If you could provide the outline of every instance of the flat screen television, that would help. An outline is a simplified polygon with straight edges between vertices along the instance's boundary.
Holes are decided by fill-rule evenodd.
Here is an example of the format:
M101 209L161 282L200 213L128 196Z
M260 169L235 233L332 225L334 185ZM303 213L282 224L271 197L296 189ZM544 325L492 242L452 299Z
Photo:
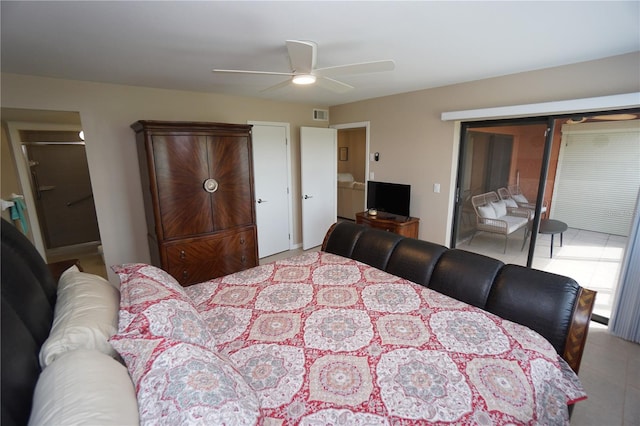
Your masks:
M375 209L379 212L388 213L386 214L409 217L410 215L410 200L411 186L407 184L402 184L373 181L369 180L367 184L367 209Z

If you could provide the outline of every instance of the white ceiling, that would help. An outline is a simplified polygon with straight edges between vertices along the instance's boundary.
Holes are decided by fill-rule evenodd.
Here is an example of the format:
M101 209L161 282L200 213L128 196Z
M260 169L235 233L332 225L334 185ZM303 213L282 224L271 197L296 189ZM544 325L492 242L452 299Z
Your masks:
M38 2L1 0L1 68L3 72L161 88L228 94L330 106L365 99L597 59L640 50L640 2L584 1L556 2L545 1L485 2L386 1L368 2L299 1L293 2L199 1L102 1ZM287 39L312 40L318 44L317 66L323 67L386 59L395 59L396 69L390 72L345 76L338 79L354 86L355 90L342 94L336 94L318 87L291 87L263 93L263 89L281 82L285 77L214 74L212 68L226 68L290 72L285 43Z

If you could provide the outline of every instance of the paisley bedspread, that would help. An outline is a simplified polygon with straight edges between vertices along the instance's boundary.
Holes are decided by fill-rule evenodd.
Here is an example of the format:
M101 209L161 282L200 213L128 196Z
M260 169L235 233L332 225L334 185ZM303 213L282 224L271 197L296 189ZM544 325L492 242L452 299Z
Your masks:
M230 275L186 288L214 336L217 350L229 358L259 396L263 425L293 424L398 425L437 423L494 425L501 424L568 424L567 404L587 398L578 378L544 338L527 328L362 263L325 252L311 252Z

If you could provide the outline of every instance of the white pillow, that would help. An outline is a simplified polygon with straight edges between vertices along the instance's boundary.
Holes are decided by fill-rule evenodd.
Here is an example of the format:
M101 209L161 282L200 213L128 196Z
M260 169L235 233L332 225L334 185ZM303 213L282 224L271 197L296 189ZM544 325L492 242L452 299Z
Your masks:
M353 182L354 180L354 178L352 174L350 173L338 173L337 178L338 182Z
M96 351L82 349L65 353L41 373L35 388L32 410L29 425L69 425L73 424L100 425L137 425L139 421L138 408L134 387L126 367L108 356Z
M491 205L485 205L481 206L477 207L479 213L481 217L489 219L495 219L497 218L495 210Z
M524 204L528 203L528 201L524 195L520 194L516 194L511 197L518 203L524 203Z
M491 206L494 208L496 215L497 218L504 217L507 213L507 207L504 201L500 200L500 201L491 202Z
M120 295L118 290L102 277L96 275L80 272L75 266L70 268L62 274L59 284L53 322L50 334L40 350L40 364L43 369L65 352L78 349L94 349L114 357L118 354L109 344L108 339L117 332Z
M77 266L73 265L64 271L61 275L59 279L57 290L59 292L69 287L76 285L80 283L89 282L97 282L106 283L113 286L114 288L118 289L117 285L111 283L102 277L97 275L81 272Z
M507 198L503 200L508 208L517 208L518 206L516 202L516 201L511 198Z

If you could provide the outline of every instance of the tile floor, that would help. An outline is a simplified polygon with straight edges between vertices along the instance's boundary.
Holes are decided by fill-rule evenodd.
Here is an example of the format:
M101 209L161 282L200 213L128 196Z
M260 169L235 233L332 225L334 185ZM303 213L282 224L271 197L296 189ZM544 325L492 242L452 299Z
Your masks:
M588 395L588 399L576 404L571 420L571 426L640 426L640 345L613 336L607 332L606 326L598 324L592 322L589 332L579 374L582 383Z

